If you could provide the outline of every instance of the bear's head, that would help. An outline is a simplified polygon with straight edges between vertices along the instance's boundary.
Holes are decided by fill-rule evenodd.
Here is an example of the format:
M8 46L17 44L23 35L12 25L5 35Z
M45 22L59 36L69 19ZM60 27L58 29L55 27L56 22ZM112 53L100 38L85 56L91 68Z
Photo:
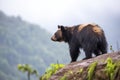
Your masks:
M51 38L52 41L56 41L60 42L64 41L67 42L68 36L68 27L65 27L61 25L58 25L58 29Z

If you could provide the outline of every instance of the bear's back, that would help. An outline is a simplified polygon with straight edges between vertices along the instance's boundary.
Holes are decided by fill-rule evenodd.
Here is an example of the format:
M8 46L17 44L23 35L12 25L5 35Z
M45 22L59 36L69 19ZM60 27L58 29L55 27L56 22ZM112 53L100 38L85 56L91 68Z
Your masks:
M76 32L86 34L88 34L86 33L90 34L94 33L100 35L102 35L103 31L98 25L93 23L94 24L80 24L78 27L78 31Z

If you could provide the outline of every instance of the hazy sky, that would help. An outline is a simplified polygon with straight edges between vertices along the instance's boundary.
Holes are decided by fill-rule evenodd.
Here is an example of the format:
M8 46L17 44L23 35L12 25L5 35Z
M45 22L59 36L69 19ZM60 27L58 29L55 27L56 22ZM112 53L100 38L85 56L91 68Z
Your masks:
M120 46L120 0L0 0L0 10L1 10L7 14L7 15L20 16L22 17L22 19L30 22L39 24L42 27L46 29L50 32L55 32L57 28L57 25L68 25L70 26L79 24L84 23L96 23L100 25L104 30L105 31L108 42L109 45L113 45L115 49L116 47L116 43L119 43Z
M0 0L0 10L4 11L6 14L10 15L21 16L22 18L23 19L33 23L37 23L38 24L42 27L46 29L51 32L54 32L57 27L58 24L69 25L75 25L83 23L88 23L92 22L97 23L101 25L104 25L104 23L101 23L112 17L113 17L120 14L120 0Z

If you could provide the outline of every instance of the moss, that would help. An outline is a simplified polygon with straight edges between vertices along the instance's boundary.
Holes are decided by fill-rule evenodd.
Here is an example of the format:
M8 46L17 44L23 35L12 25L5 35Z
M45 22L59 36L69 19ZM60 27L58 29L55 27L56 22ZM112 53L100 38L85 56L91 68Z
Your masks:
M82 67L79 71L79 73L82 73L83 71Z
M68 80L67 77L67 75L73 76L74 75L72 70L67 71L64 75L65 76L63 76L58 80Z
M64 76L59 79L61 80L67 80L67 76L65 74Z
M71 74L72 76L73 73L72 69L71 71L70 69L68 72L69 76Z
M95 68L97 64L97 62L95 62L91 64L88 69L88 75L87 76L88 80L92 80Z

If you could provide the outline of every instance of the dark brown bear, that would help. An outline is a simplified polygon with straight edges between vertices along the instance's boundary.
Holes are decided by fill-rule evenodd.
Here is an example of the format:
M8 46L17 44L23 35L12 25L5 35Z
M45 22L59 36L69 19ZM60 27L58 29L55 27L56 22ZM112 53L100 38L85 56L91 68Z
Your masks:
M63 41L68 43L70 51L70 55L72 60L70 61L72 62L76 61L77 57L78 58L80 50L79 52L79 48L83 49L85 53L85 56L87 56L83 59L88 59L92 57L92 53L93 53L97 56L101 54L103 54L107 53L107 43L104 32L98 25L94 24L79 24L81 25L72 26L74 27L69 27L65 26L65 27L61 25L58 25L58 29L56 33L51 37L51 40L60 42Z

